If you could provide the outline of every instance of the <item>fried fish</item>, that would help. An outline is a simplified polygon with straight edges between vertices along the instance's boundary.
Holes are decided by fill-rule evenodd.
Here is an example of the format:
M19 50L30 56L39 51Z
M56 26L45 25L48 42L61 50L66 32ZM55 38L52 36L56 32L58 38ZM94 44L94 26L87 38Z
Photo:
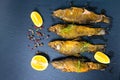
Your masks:
M97 14L84 8L72 7L71 8L63 9L59 9L53 12L53 16L54 16L68 22L76 23L83 24L96 23L100 22L109 23L110 22L109 18L102 14Z
M85 52L92 52L101 51L105 50L105 45L100 44L102 45L97 45L91 44L87 42L83 41L79 41L71 40L73 41L66 40L68 41L53 41L48 43L48 45L52 48L56 50L62 54L69 56L74 56L79 57L80 55L81 54Z
M91 26L86 26L71 24L66 25L64 24L59 24L55 25L49 28L49 31L53 32L62 37L67 39L71 39L83 36L87 36L100 35L105 35L105 29L103 28L91 28Z
M69 58L65 58L67 59L57 60L52 62L51 64L52 64L54 68L58 69L64 72L87 72L93 70L102 70L106 68L107 66L108 65L98 63L90 62L85 62L84 60L80 59L73 58L75 59Z

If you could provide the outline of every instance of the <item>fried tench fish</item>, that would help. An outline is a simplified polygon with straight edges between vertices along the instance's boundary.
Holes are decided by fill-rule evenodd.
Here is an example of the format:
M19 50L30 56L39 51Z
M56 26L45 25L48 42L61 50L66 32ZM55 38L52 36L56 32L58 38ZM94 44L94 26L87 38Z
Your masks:
M91 26L86 26L71 24L66 25L64 24L58 24L56 25L55 25L49 28L49 31L53 32L62 37L67 39L71 39L76 38L82 36L87 36L100 35L105 35L105 29L103 28L91 28Z
M84 8L72 7L71 8L63 9L59 9L53 12L53 16L57 17L65 21L75 23L83 24L96 23L100 22L109 23L110 22L109 18L102 14L97 14Z
M75 40L69 41L70 40L66 41L53 41L48 43L48 45L52 48L56 50L62 54L69 56L75 56L79 57L80 55L81 54L85 52L92 52L101 51L105 50L105 45L100 44L102 45L97 45L91 44L87 42L83 41L73 41Z
M51 64L52 64L54 68L58 69L64 72L87 72L93 70L102 70L106 68L107 66L108 65L98 63L90 62L85 62L84 60L80 59L79 59L65 58L65 59L53 61Z

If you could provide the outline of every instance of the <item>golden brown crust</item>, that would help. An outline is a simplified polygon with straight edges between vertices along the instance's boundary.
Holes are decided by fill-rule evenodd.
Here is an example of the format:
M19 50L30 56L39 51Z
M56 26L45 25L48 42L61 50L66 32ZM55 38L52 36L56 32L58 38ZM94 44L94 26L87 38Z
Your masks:
M52 62L53 67L55 67L55 68L60 70L64 72L87 72L91 70L98 70L105 69L107 66L103 64L96 63L90 62L85 62L79 59L66 58L66 59L55 61Z
M88 52L94 52L104 49L104 45L94 45L87 42L81 41L80 42L76 41L52 41L54 42L49 42L48 45L52 48L56 50L62 54L67 55L75 56L79 57L81 53Z
M70 24L68 25L59 24L55 25L49 28L50 31L55 33L60 36L67 39L71 39L83 36L87 36L100 35L105 35L105 31L104 28L91 28L91 26L87 26L77 25Z
M69 22L82 24L93 23L102 22L109 23L109 18L104 15L100 15L95 13L91 11L89 11L86 9L85 8L71 7L71 8L61 10L63 9L60 9L53 12L53 15L65 21Z

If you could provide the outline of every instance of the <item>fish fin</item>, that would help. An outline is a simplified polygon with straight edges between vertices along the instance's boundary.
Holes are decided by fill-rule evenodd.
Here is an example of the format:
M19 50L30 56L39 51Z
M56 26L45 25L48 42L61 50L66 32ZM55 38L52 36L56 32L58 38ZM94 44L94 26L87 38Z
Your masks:
M92 13L88 10L84 8L83 9L83 14L89 14Z
M105 71L105 69L101 69L101 71Z
M73 39L73 41L82 41L82 38L80 37L76 37L78 38Z
M67 72L67 70L66 69L62 69L62 72Z

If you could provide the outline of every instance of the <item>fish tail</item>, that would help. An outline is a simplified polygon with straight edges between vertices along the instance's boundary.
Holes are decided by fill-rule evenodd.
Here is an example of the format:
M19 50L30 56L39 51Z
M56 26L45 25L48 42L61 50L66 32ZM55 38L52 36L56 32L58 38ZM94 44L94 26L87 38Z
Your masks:
M100 44L101 45L97 44L94 45L90 44L88 47L88 51L96 53L94 52L99 51L103 51L104 53L106 45Z
M102 64L98 63L88 62L87 65L89 66L89 70L103 70L108 66L106 64Z
M105 51L105 49L106 45L96 45L96 51Z
M105 35L106 33L105 29L101 29L98 33L98 35Z
M110 23L110 19L107 17L103 15L103 22L108 23Z
M89 45L89 49L88 47L89 51L93 52L100 51L105 51L105 49L106 45L101 45L103 44L99 45L95 44L97 45Z
M107 66L106 64L105 64L99 64L98 70L99 68L99 70L103 70L108 67Z

